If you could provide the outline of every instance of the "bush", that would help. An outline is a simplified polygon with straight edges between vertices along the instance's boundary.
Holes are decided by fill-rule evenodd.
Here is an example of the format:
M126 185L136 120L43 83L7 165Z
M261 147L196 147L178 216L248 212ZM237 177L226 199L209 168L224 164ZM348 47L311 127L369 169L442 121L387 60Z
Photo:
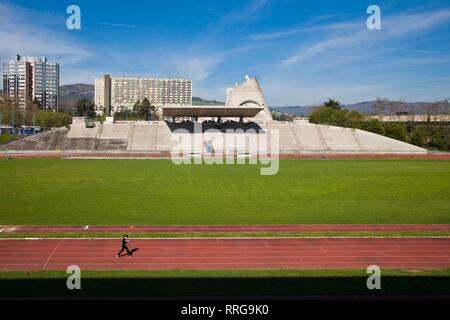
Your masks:
M395 123L383 123L383 124L385 131L385 136L402 141L407 141L407 132L405 127L403 124Z
M331 100L321 106L316 108L310 115L310 123L333 125L344 127L358 128L364 130L389 137L398 140L406 142L410 141L412 143L421 146L429 145L429 146L443 150L447 150L450 148L449 143L449 129L445 130L442 128L432 133L423 126L417 128L414 124L394 123L386 123L374 118L367 118L361 113L355 110L349 111L341 108L335 100ZM409 130L411 138L409 140L407 125Z
M372 132L377 134L384 135L385 135L385 129L383 124L380 120L372 118L362 123L361 129Z
M428 142L429 140L428 135L428 131L424 125L419 125L412 130L411 138L410 142L413 144L420 146L425 146Z
M82 116L90 118L95 118L96 114L95 109L95 104L90 100L86 98L82 98L77 101L76 106L76 115L78 116Z
M39 110L36 116L36 125L37 125L44 128L48 128L65 126L70 124L72 120L72 118L71 114L65 112L46 110Z
M449 127L439 127L433 129L430 135L430 141L428 144L431 148L435 148L441 150L446 151L450 150L450 131Z

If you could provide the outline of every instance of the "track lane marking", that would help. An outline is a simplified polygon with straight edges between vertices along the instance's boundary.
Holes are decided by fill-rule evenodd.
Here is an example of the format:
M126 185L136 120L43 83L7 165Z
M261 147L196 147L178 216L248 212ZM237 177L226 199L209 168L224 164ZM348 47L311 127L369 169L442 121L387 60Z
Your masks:
M43 270L45 270L50 260L53 256L57 249L63 241L64 240L60 240L56 246L55 247L51 254L46 261L42 269Z

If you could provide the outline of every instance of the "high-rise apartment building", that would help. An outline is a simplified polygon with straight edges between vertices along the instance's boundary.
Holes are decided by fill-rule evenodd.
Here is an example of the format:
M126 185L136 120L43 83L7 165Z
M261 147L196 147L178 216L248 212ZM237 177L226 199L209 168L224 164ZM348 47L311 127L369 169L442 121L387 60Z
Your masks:
M25 59L29 59L32 69L32 91L33 99L37 100L43 108L47 109L58 110L59 88L59 64L53 61L49 61L44 57L40 58L30 57L25 57Z
M16 60L3 61L3 92L4 98L10 100L14 104L18 105L19 107L24 108L27 102L32 101L32 84L31 86L32 76L31 66L30 62L21 59L19 55L18 55Z
M111 114L111 79L110 75L104 75L95 79L95 85L94 100L96 112L98 114L102 114L106 112L106 114Z
M95 102L98 112L103 109L107 102L110 102L111 110L111 114L122 109L131 109L137 101L141 101L146 97L154 106L175 105L192 105L192 80L185 78L163 78L141 77L110 77L105 75L95 80ZM110 96L106 93L110 91Z
M17 55L16 60L8 60L3 62L3 79L4 97L15 103L21 108L25 108L26 104L36 99L42 108L56 110L58 109L59 85L59 63L49 61L44 57L40 58L34 57L29 57Z

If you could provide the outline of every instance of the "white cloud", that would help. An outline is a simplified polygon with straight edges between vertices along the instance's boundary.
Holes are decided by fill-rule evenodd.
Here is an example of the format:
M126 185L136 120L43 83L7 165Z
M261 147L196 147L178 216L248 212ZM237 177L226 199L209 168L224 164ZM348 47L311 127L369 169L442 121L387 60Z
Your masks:
M330 39L318 42L311 46L305 49L300 50L295 54L283 60L282 61L282 66L287 67L301 62L309 58L312 58L324 52L329 52L332 50L339 50L344 48L348 48L352 46L357 43L365 42L365 36L363 32L357 32L359 33L349 36L343 36Z
M16 53L27 55L43 56L44 55L57 60L60 64L75 65L93 56L92 52L88 49L79 45L79 44L69 33L65 28L65 21L63 17L52 14L45 14L4 3L0 3L0 43L5 45L0 46L0 58L5 59L13 59ZM60 23L62 27L60 32L52 31L42 25L53 25L56 23Z
M308 27L301 27L283 31L264 33L257 34L253 34L249 36L251 39L258 40L270 40L284 37L294 35L300 33L313 32L317 31L338 30L346 30L353 29L361 25L360 23L333 23L331 24L327 24L318 26Z
M423 50L408 49L404 48L400 48L396 50L401 51L413 53L432 54L438 54L438 52L437 51Z
M145 26L136 25L124 24L115 23L103 22L98 23L101 25L117 27L127 28L131 28L146 29L152 30L152 28Z
M191 78L195 81L200 81L205 80L209 76L220 61L218 57L209 56L203 57L193 56L195 57L188 57L180 56L174 58L170 60L171 63L175 68L176 73Z
M234 55L241 54L250 51L255 50L269 46L269 44L259 44L255 45L245 45L228 49L217 53L212 53L208 55L204 55L187 54L184 51L182 55L175 56L169 59L169 64L165 64L165 70L171 73L175 73L183 76L192 78L196 82L201 82L211 76L218 67L221 62Z
M446 23L450 20L450 10L441 10L432 12L417 14L403 14L383 18L382 23L382 30L368 30L361 24L360 28L353 28L345 35L332 36L331 38L319 41L309 46L298 51L294 54L282 60L280 65L287 67L300 63L308 59L328 54L334 54L339 51L342 54L350 54L359 50L369 50L382 44L392 40L415 37L425 32L429 31L433 28Z
M250 14L254 13L260 10L267 5L268 1L269 0L253 0L250 4L247 10Z

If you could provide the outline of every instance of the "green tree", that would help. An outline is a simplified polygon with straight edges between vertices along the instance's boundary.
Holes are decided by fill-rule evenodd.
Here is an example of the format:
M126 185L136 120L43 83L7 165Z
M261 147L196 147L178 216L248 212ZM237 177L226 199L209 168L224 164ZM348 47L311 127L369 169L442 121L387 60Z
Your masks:
M347 127L356 128L360 128L362 123L364 122L364 115L359 112L355 110L353 110L351 111L346 113L345 126Z
M430 140L428 144L431 148L440 149L438 150L448 151L450 148L450 130L449 126L442 126L436 127L429 129L428 133L429 131Z
M133 106L133 109L132 109L134 113L138 114L140 112L141 108L141 103L139 100L135 102Z
M105 109L105 107L102 113L103 114L100 114L96 115L95 120L95 121L104 122L106 120L107 114Z
M332 121L333 123L333 113L334 113L333 109L323 106L321 106L314 109L309 118L310 123L323 124L331 124Z
M137 101L133 107L133 110L138 118L138 119L149 120L154 119L156 115L156 107L152 105L148 99L144 98L140 103L138 102Z
M426 127L422 125L419 125L414 128L411 135L411 143L420 146L424 146L427 144L428 140L428 131Z
M92 100L90 100L86 98L82 98L77 101L76 106L76 115L78 116L82 116L90 118L94 118L96 116L95 109L95 105Z
M4 99L4 100L0 102L0 113L2 113L2 120L3 124L8 125L10 125L16 128L21 127L24 123L24 111L18 105L7 99Z
M362 124L362 125L361 129L372 132L378 134L384 135L385 134L385 130L383 124L380 120L372 118L367 120Z
M404 125L397 123L384 123L385 135L386 136L395 139L403 141L407 141L407 131Z
M45 128L62 127L70 124L72 120L72 118L71 114L64 112L48 110L39 110L36 115L36 125Z
M127 108L124 107L119 110L115 112L114 113L113 115L116 120L137 120L139 119L135 111L131 110L131 111Z
M310 116L310 122L320 124L324 124L340 126L349 126L347 125L353 121L348 118L348 111L343 109L338 108L329 106L325 104L315 109ZM351 116L353 120L355 117L355 113L354 112ZM357 117L362 119L362 114L361 117Z
M328 107L332 109L337 110L341 109L341 103L337 100L336 100L329 98L329 100L323 104L323 106Z

